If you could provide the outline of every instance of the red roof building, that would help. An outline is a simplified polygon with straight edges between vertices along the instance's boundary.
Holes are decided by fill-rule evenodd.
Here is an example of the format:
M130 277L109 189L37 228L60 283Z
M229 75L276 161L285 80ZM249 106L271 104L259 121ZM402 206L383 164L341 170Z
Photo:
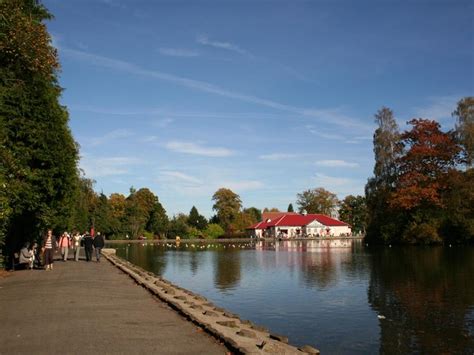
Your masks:
M252 230L252 234L256 237L269 237L292 238L307 237L351 235L351 226L346 223L322 214L310 214L304 215L293 213L279 213L275 219L269 219L256 223L246 229Z

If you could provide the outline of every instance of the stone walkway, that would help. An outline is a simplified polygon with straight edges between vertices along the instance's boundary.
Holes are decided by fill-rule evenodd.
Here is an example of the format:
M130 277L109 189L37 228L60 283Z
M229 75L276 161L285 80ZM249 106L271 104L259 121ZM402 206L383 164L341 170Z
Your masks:
M16 271L11 275L0 280L0 354L36 354L41 353L98 354L224 354L229 351L216 340L166 306L103 258L101 263L70 260L66 262L55 261L53 271L33 270Z

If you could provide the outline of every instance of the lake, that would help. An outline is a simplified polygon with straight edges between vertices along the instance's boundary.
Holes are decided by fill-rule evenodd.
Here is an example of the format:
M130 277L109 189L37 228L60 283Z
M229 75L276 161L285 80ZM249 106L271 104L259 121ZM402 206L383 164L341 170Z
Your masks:
M361 240L313 240L301 241L226 243L191 243L183 241L179 244L111 244L117 251L117 255L178 285L206 297L215 304L267 328L276 333L288 336L292 345L309 344L328 354L426 353L430 354L443 353L474 354L474 247L459 246L447 247L391 247L369 248Z

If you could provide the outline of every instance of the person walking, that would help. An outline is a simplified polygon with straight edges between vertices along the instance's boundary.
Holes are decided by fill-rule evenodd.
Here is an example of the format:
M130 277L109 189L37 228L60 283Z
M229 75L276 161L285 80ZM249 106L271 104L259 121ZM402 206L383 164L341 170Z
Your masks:
M90 262L92 259L93 239L91 235L87 232L86 231L83 237L83 241L86 258L86 261Z
M72 241L74 253L74 260L77 261L79 260L79 255L80 251L81 243L82 236L77 231L73 234Z
M59 248L60 248L63 261L65 262L67 261L69 248L71 247L71 241L69 236L67 232L64 232L60 238L59 243Z
M54 260L53 261L54 253L57 247L57 243L54 236L52 234L52 230L48 229L43 241L44 258L44 262L45 268L48 272L48 270L53 270L53 266Z
M95 249L96 257L96 261L99 262L100 262L101 251L105 244L104 239L100 232L99 231L95 237L94 236L93 244Z

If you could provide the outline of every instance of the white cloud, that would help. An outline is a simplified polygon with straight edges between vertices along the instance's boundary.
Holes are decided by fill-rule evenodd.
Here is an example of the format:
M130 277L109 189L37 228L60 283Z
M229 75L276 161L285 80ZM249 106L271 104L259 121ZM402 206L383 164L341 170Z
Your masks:
M128 138L134 134L130 131L125 129L118 129L110 132L100 137L91 138L89 144L91 146L97 146L112 141L118 141L124 138Z
M159 48L159 50L160 54L168 56L179 57L196 57L200 54L196 51L186 49L176 48Z
M315 180L316 186L320 186L334 193L338 194L340 198L350 194L356 195L364 193L363 188L364 190L365 181L358 180L349 178L329 176L321 173L315 173Z
M210 157L225 157L233 155L234 153L233 151L226 148L218 147L206 147L202 145L191 142L175 141L170 142L166 144L166 149L173 151L187 154L200 155Z
M153 125L160 128L164 128L168 126L175 121L174 119L170 118L167 118L163 119L157 120L153 122Z
M418 107L414 110L416 118L422 118L440 121L445 120L451 120L454 124L454 120L451 115L453 111L454 111L461 96L443 96L439 97L432 97L428 99L429 103L426 107Z
M158 137L156 136L145 136L142 140L142 142L146 143L150 143L158 141Z
M142 164L142 161L139 159L131 157L99 157L83 156L80 162L80 166L84 171L86 176L93 178L109 176L120 175L125 175L129 174L129 170L132 166Z
M279 153L275 153L273 154L260 155L259 158L259 159L276 161L288 159L292 159L297 157L299 156L295 154Z
M248 51L247 51L241 48L237 45L227 42L222 42L209 40L208 36L202 35L198 35L196 39L196 42L202 45L216 48L230 51L238 53L242 55L252 56L251 55Z
M166 180L168 182L177 182L175 181L187 183L193 185L202 185L202 181L197 178L193 176L188 175L178 171L164 171L160 173L162 180Z
M224 182L220 185L223 187L228 188L232 190L241 191L253 190L258 189L263 187L264 185L261 181L253 180L243 180L239 181L230 181Z
M316 165L326 167L343 167L352 168L360 166L358 165L360 164L347 162L343 160L321 160L316 162Z

